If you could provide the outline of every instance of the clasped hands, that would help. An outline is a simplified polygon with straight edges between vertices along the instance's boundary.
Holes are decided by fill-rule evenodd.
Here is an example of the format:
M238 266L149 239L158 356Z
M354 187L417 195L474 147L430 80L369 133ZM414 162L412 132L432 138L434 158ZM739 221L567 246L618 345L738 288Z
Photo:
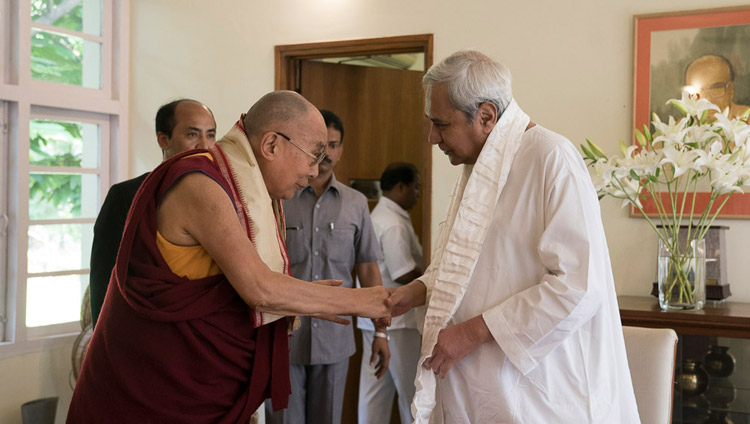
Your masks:
M412 307L413 303L408 291L403 287L393 288L377 287L377 299L374 306L380 311L371 317L376 328L381 327L386 327L391 325L391 318L399 316L409 311Z

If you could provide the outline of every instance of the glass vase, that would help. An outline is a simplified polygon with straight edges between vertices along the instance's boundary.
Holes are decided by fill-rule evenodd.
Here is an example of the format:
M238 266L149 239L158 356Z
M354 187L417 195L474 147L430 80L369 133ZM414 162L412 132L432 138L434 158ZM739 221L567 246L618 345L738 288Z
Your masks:
M662 310L700 310L704 306L705 300L706 258L705 239L673 242L672 238L665 242L659 238L658 259L658 278L659 302Z

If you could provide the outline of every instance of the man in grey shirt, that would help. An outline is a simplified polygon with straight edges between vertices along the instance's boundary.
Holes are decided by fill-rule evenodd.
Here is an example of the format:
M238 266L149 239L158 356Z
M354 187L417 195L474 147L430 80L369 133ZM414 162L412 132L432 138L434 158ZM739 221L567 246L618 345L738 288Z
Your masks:
M343 281L342 287L353 287L352 272L354 268L363 287L382 285L377 261L381 259L380 248L373 229L365 195L337 181L333 173L333 168L341 158L343 151L342 143L344 131L340 118L330 111L321 110L328 132L327 157L319 166L319 175L283 204L286 218L286 241L293 275L301 280L337 279ZM287 409L273 414L270 401L266 402L266 419L269 424L295 423L336 424L341 422L343 401L349 357L356 351L352 324L343 325L311 317L301 317L301 327L295 331L291 340L290 357L290 376L292 392ZM372 346L370 362L377 365L375 372L379 379L387 370L390 354L385 326L375 322L376 336Z

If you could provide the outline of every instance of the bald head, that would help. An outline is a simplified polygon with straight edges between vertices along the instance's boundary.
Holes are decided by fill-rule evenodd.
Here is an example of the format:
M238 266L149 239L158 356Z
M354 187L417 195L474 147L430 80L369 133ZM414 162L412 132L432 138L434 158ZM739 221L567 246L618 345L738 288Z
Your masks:
M685 81L688 91L692 94L697 94L700 98L704 98L710 101L716 105L722 110L726 108L735 109L733 101L734 91L734 71L732 65L726 58L716 55L705 55L693 60L686 69L685 76Z
M323 117L317 108L298 93L290 91L274 91L260 98L249 110L243 120L243 125L264 180L271 199L291 198L297 190L304 188L318 173L316 156L325 151L327 131Z
M709 68L713 73L721 74L729 81L734 81L734 69L729 60L722 56L716 55L704 55L692 61L686 69L686 81L689 77L689 76L699 70Z
M278 124L290 122L299 119L309 112L311 108L317 110L311 103L298 93L291 91L275 91L265 95L256 102L248 111L244 118L243 122L248 138L252 139L263 134Z

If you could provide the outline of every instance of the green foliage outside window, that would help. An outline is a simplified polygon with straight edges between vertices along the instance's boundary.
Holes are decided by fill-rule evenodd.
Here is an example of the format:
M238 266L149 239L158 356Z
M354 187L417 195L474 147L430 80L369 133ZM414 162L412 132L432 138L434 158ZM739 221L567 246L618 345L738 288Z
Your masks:
M34 79L73 85L82 85L83 66L83 38L32 28L31 41L31 75ZM74 122L32 120L30 124L30 140L29 161L30 165L54 167L81 167L82 125ZM29 177L29 214L31 219L68 218L80 216L81 208L81 175L48 173L32 173ZM31 0L31 18L33 22L79 32L83 31L83 8L81 0Z
M82 85L83 57L83 38L55 33L32 28L31 41L31 75L34 79L80 86ZM83 24L81 0L32 0L31 5L31 17L34 22L41 23L64 29L81 32Z
M54 121L32 120L30 124L30 145L29 158L32 165L55 167L80 167L82 160L82 124L62 121ZM29 179L29 214L31 219L60 218L68 218L80 216L81 206L81 175L70 174L32 173Z

